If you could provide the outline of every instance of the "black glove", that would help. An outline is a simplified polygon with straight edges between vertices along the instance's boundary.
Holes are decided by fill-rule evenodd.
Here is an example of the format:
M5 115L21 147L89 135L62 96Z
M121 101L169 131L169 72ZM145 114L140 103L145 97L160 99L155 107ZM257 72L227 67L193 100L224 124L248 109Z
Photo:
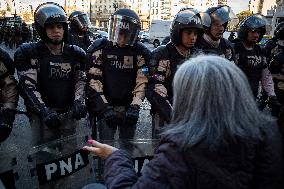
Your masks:
M47 108L43 111L43 112L41 116L44 122L49 128L54 129L55 129L61 126L61 122L58 116L57 112L54 111Z
M268 105L271 109L271 115L277 117L279 116L281 105L277 99L277 97L275 96L270 96L268 99Z
M87 112L86 107L80 100L75 100L72 107L72 118L77 119L75 120L80 120L82 118L86 117Z
M0 142L2 142L6 140L9 136L11 132L13 127L13 123L15 118L15 112L14 110L6 109L4 110L2 110L0 117Z
M126 112L125 117L124 124L128 126L131 126L136 125L139 117L139 109L140 109L138 105L130 105L130 106Z
M117 119L116 114L112 106L108 106L102 114L102 118L104 119L106 123L109 127L114 128L117 126Z

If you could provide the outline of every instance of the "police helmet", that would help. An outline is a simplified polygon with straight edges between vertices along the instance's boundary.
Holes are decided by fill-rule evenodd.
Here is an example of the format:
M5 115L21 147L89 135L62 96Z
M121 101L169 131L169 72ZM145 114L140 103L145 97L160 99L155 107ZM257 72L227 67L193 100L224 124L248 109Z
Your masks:
M238 31L238 37L239 39L244 41L247 40L248 31L250 30L255 31L257 30L258 31L260 36L259 35L258 43L263 37L263 36L266 32L266 28L268 24L267 20L266 19L263 15L259 14L253 14L245 19L240 23L240 27Z
M201 13L197 10L192 8L187 8L185 9L181 9L175 16L172 22L170 32L171 42L177 45L181 44L181 35L183 30L187 28L196 28L198 32L198 37L201 37L204 31L203 30L203 22Z
M235 28L239 22L239 20L238 18L230 7L226 5L219 5L221 6L212 7L208 8L205 12L206 13L210 16L212 24L214 21L219 21L224 27L226 31L227 28ZM204 28L207 33L210 32L210 28L211 24L208 28L205 24Z
M280 40L284 40L284 21L283 21L279 23L276 27L274 31L274 36L275 38Z
M39 35L44 42L45 40L45 42L49 40L47 36L45 28L47 24L59 23L63 24L64 34L63 41L67 42L68 34L68 24L66 14L63 8L59 4L52 2L48 2L40 5L39 5L35 11L34 16L34 21L36 30Z
M71 13L68 20L69 20L70 24L70 27L71 31L83 31L81 30L85 28L87 29L91 24L90 20L87 14L83 12L79 11L75 11Z
M141 25L139 17L133 10L127 9L118 9L114 14L110 16L109 21L108 39L113 42L117 43L120 35L124 35L126 45L128 45L132 46L136 41L139 33L141 29Z

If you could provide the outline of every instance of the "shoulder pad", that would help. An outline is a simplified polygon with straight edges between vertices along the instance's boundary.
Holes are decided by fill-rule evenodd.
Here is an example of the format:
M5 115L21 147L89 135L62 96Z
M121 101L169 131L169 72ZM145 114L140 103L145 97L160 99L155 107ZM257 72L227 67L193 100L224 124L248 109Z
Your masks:
M74 56L76 56L81 57L86 55L86 52L81 48L76 45L69 45L69 46L73 52Z
M271 39L266 42L264 47L268 50L270 50L276 47L277 46L276 41L276 40L272 38L273 39Z
M157 55L159 57L160 55L162 59L164 57L161 55L165 55L164 56L168 54L168 49L166 45L162 45L158 47L152 51L152 55L156 57Z
M151 51L142 43L141 42L137 42L137 44L136 42L134 46L137 50L137 54L142 55L144 58L149 59L150 59L151 55Z
M8 71L10 74L14 74L15 70L14 64L13 61L10 56L7 52L0 48L0 61L2 61L5 66L8 70Z
M228 40L229 39L222 38L224 41L226 45L226 47L228 47L232 49L234 48L234 47L233 43Z
M98 50L105 48L109 43L110 42L106 39L104 38L100 38L96 40L88 47L87 52L88 53L92 53Z
M143 54L150 54L151 52L142 42L138 41L139 42L135 43L134 47L136 47L140 54L141 51L142 53Z
M24 43L16 50L15 55L18 53L23 53L24 56L31 56L36 54L35 52L37 51L37 47L41 44L38 42L36 43Z
M29 63L31 58L38 58L38 47L40 46L40 42L36 42L38 43L25 43L20 46L16 51L14 55L14 59L15 65L18 70L23 70L28 69L32 66Z
M157 65L159 61L159 60L164 59L170 58L169 57L169 51L166 45L162 45L152 51L151 56L150 65L153 66Z

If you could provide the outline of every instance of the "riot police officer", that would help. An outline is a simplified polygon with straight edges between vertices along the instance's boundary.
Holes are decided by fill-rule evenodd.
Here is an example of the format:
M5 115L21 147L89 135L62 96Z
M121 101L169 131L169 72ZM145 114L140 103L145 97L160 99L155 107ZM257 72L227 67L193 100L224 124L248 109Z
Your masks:
M269 60L270 61L273 56L278 53L279 49L279 47L277 43L281 43L282 42L280 41L284 39L281 39L284 34L284 21L281 21L276 27L274 31L274 35L273 38L268 41L265 45L264 49L266 53L266 55ZM284 46L283 44L282 46ZM280 45L281 47L281 44Z
M10 57L8 53L7 53L2 49L0 47L0 78L1 94L0 99L1 103L0 122L0 143L4 141L10 134L12 130L14 120L18 101L18 96L17 83L13 75L15 71L13 61Z
M21 35L22 39L21 43L23 43L30 42L31 40L31 32L26 23L24 22L23 21L21 28Z
M259 14L254 14L254 15L247 17L240 25L238 32L238 40L236 40L235 45L236 59L236 63L242 70L246 75L250 84L253 93L256 99L258 95L259 83L260 81L263 88L269 98L270 104L273 110L278 107L278 102L275 93L271 74L268 68L267 62L265 54L257 43L261 40L263 36L266 32L266 27L268 22L266 21L265 17Z
M276 28L274 32L274 38L276 39L275 44L276 45L271 51L270 56L271 54L271 59L269 63L269 68L271 72L273 79L275 91L277 98L279 101L281 105L283 110L284 110L284 22L281 22Z
M204 53L215 54L223 57L233 62L235 58L232 43L228 40L223 38L223 34L228 26L234 27L238 22L237 18L230 7L228 6L218 6L216 7L207 8L206 13L211 16L210 17L211 19L211 23L209 27L205 26L205 32L203 36L198 41L196 46L201 49L202 49Z
M108 39L102 38L96 40L89 48L87 53L91 56L89 70L87 74L88 82L86 89L87 98L90 114L97 116L98 122L99 138L103 140L109 140L114 139L114 135L117 129L119 129L119 138L124 139L131 139L134 137L136 126L139 116L139 110L145 95L145 86L147 82L147 77L143 73L143 69L150 58L150 52L142 43L137 40L138 34L141 28L140 20L137 14L133 11L129 9L119 9L109 18L109 24Z
M86 54L82 49L74 45L67 44L68 30L67 18L64 9L58 4L49 2L41 5L36 9L34 19L36 29L42 41L34 43L29 43L21 45L15 53L14 58L15 63L19 78L19 87L21 95L24 99L27 110L33 120L32 125L33 143L38 144L43 144L59 137L74 134L75 131L76 121L70 120L68 116L70 111L73 119L79 119L86 116L86 112L84 98L85 74L85 66Z
M172 81L175 73L179 65L183 63L183 61L200 52L200 51L195 48L195 43L197 39L201 37L204 31L203 28L203 24L209 26L210 22L210 18L204 19L203 15L198 11L194 9L183 9L178 12L173 21L171 26L170 35L170 42L167 44L159 47L152 52L152 57L150 63L151 70L154 70L148 84L146 92L146 96L152 106L152 114L155 114L153 118L153 137L156 131L160 129L158 128L164 125L164 121L169 122L170 120L172 98L173 96L172 85Z
M88 31L88 27L92 26L91 25L91 23L87 14L83 12L79 11L73 11L69 17L70 28L69 35L69 44L77 45L78 46L82 48L86 51L89 46L91 45L94 40L94 36L92 32Z

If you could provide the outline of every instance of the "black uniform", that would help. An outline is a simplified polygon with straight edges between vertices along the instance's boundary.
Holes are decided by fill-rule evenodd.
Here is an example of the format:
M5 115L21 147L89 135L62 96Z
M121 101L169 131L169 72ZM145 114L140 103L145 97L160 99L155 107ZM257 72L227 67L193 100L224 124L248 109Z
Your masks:
M23 24L21 28L22 43L25 43L30 41L31 39L31 32L29 28L28 28L26 24Z
M242 43L242 42L239 41L235 43L236 61L236 63L242 70L246 75L247 77L253 93L256 98L258 94L259 83L262 79L263 70L268 68L266 57L262 50L261 49L258 45L253 45L255 46L251 49L246 49Z
M83 98L83 89L85 80L85 59L86 61L85 53L80 47L64 44L62 55L53 55L45 44L41 40L40 42L34 43L24 44L17 49L15 56L15 62L19 77L21 91L28 109L33 111L35 113L39 114L43 113L44 109L48 107L60 112L67 112L71 107L74 100L75 99Z
M282 105L283 107L284 103L284 47L279 47L278 51L272 58L269 67L270 70L273 78L274 86L276 95L279 101Z
M0 100L1 111L0 118L0 142L4 141L9 135L11 133L16 110L18 101L18 96L17 83L13 75L15 70L14 66L13 61L10 57L5 51L0 48L0 84L1 88L0 89L1 93Z
M144 89L147 82L147 77L143 73L143 69L150 58L150 52L142 43L138 42L131 46L120 47L114 43L106 39L102 38L103 39L98 39L89 47L88 52L90 60L89 70L87 74L88 82L86 92L88 99L88 105L91 112L99 116L99 120L105 118L105 113L109 107L124 107L126 111L132 106L140 107L145 95ZM135 131L135 127L131 126L128 130ZM121 117L117 116L118 119L124 119L124 115ZM132 135L127 137L133 137ZM111 137L107 139L113 138Z
M164 120L169 121L171 108L170 109L170 104L172 104L173 91L172 88L172 83L175 73L180 65L189 57L185 57L178 52L174 44L171 42L166 45L159 47L152 52L152 57L150 63L150 70L154 70L148 84L147 91L147 98L152 105L152 109L158 113ZM165 87L166 91L165 90L166 98L160 95L154 91L157 86L162 85ZM190 51L190 56L195 55L202 52L194 47Z
M268 61L269 63L271 59L274 55L274 54L278 52L278 46L276 42L277 42L277 39L275 38L270 39L265 45L264 50L264 51L266 55L267 59L268 57Z
M80 33L75 31L74 32L70 31L69 34L69 36L68 43L74 45L81 47L83 50L87 51L88 47L92 44L95 38L93 34L93 33L88 31L84 33Z
M204 36L199 40L198 41L196 45L197 48L202 49L202 51L206 54L214 54L220 56L229 60L230 61L235 61L235 54L234 49L232 44L229 40L222 38L221 37L220 41L218 45L209 44L211 43L204 38L206 38L205 36L207 34L204 34Z

